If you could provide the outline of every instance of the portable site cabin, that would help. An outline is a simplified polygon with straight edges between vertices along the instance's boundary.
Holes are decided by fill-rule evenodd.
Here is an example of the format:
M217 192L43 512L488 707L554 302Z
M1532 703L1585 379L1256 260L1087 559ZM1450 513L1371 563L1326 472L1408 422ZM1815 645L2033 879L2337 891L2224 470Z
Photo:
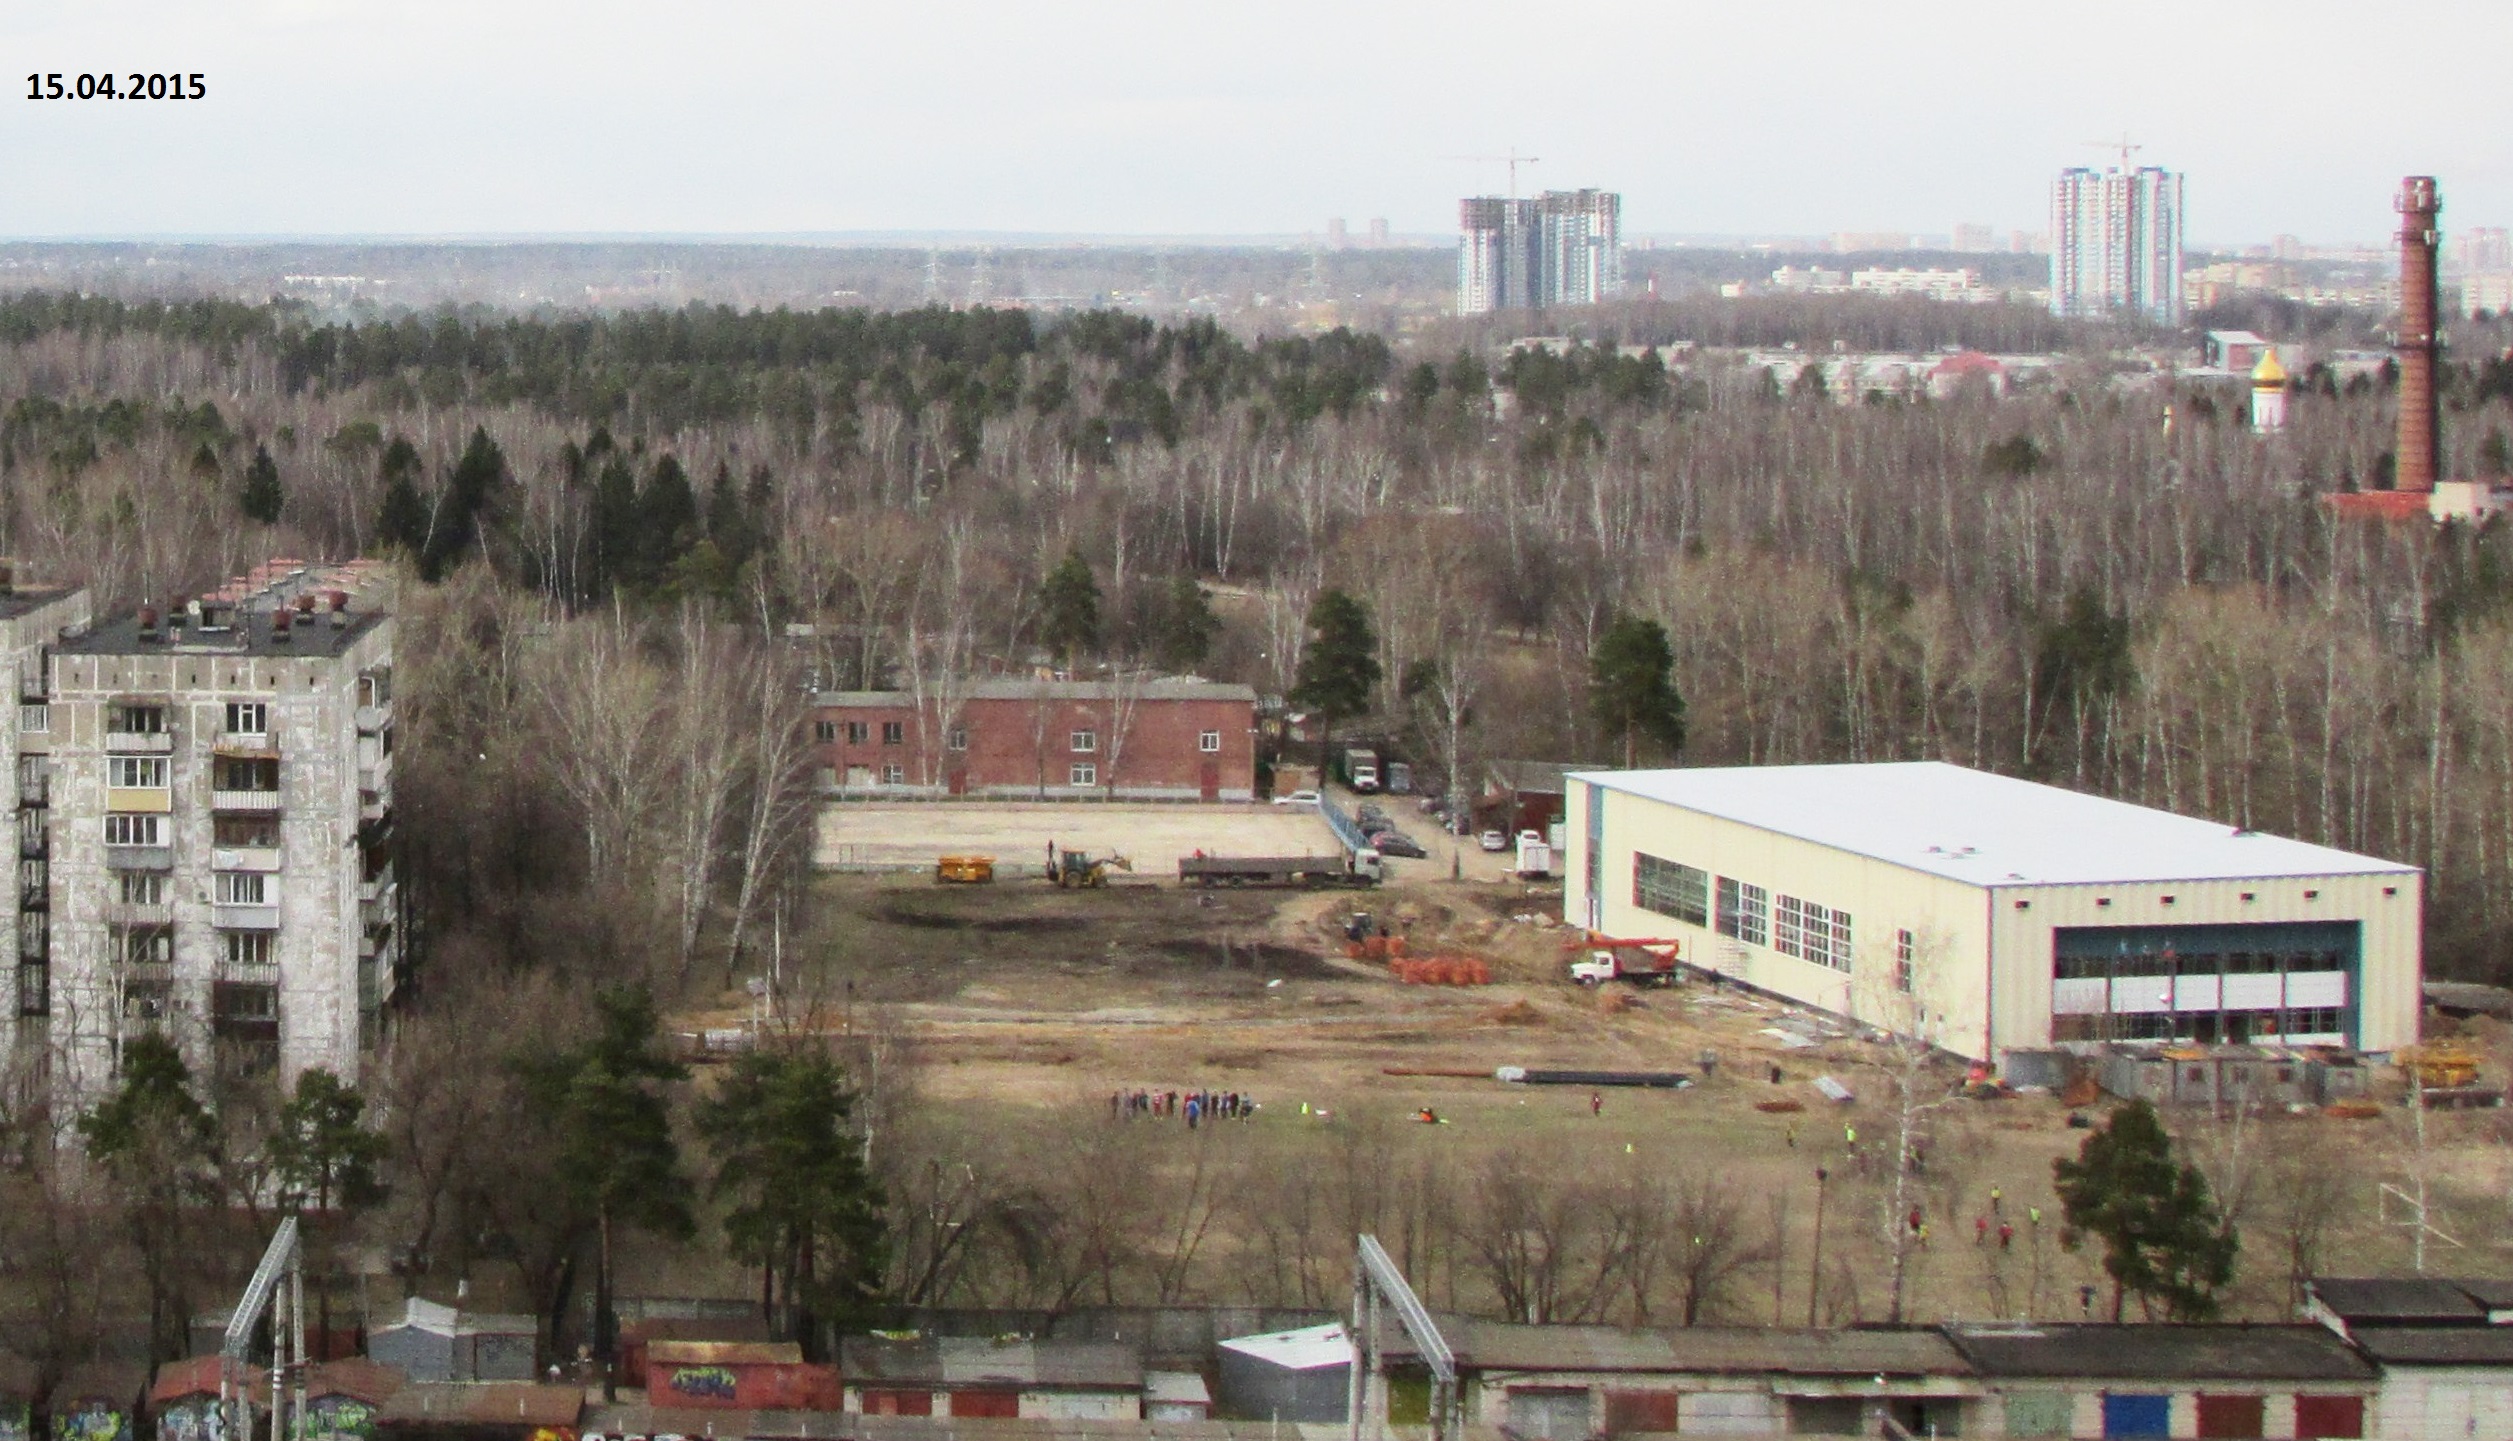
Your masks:
M1348 1418L1349 1377L1355 1351L1341 1322L1229 1339L1218 1343L1218 1409L1227 1418L1252 1421L1341 1422Z
M473 1313L412 1296L406 1301L401 1319L370 1331L368 1359L398 1369L413 1382L533 1381L538 1330L535 1317Z

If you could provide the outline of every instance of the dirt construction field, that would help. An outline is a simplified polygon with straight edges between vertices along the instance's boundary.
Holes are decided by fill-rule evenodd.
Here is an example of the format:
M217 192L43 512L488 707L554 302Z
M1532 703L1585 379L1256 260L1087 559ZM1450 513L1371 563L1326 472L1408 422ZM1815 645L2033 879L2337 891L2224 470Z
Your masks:
M1315 810L1266 804L918 803L847 802L823 808L817 823L815 863L823 868L883 870L930 865L942 854L991 854L1002 867L1030 867L1024 874L1036 875L1049 843L1094 855L1113 853L1129 857L1139 877L1175 879L1177 860L1200 849L1218 855L1332 854L1340 848Z
M1876 1319L1884 1212L1922 1211L1911 1308L1919 1316L2079 1315L2103 1282L2094 1253L2063 1248L2050 1163L2075 1152L2106 1103L2072 1110L2047 1093L1986 1102L1951 1098L1961 1067L1935 1063L1923 1079L1896 1050L1786 1004L1705 985L1585 990L1567 982L1559 885L1434 879L1421 861L1403 884L1367 891L1189 890L1155 878L1183 850L1329 849L1315 815L1256 807L988 807L972 815L958 847L1028 860L1050 837L1085 850L1131 850L1144 864L1134 882L1098 892L1061 892L1034 878L945 887L927 875L830 875L817 882L816 920L789 983L806 1027L851 1027L869 1006L910 1045L925 1120L983 1156L1048 1137L1087 1147L1119 1091L1233 1091L1259 1104L1228 1144L1271 1158L1256 1174L1299 1176L1362 1144L1379 1170L1443 1163L1459 1205L1471 1209L1491 1156L1519 1151L1592 1177L1631 1165L1662 1165L1734 1186L1785 1259L1755 1284L1773 1289L1737 1314L1802 1318L1814 1306L1816 1229L1822 1228L1825 1316ZM2246 1193L2243 1277L2228 1310L2256 1320L2287 1316L2286 1257L2296 1247L2367 1273L2407 1270L2411 1238L2381 1207L2377 1187L2424 1168L2394 1097L2375 1119L2273 1114L2237 1124L2181 1113L2171 1122L2223 1191ZM2513 1192L2501 1111L2436 1114L2431 1165L2454 1237L2496 1234ZM1344 934L1356 910L1405 939L1412 956L1468 956L1489 966L1492 985L1400 985L1387 966L1348 958ZM822 839L890 846L916 861L935 851L933 824L959 807L845 807ZM1685 1071L1697 1084L1681 1091L1514 1085L1493 1078L1502 1066ZM1907 1207L1892 1200L1895 1077L1936 1099L1911 1133L1927 1164ZM2307 1214L2291 1160L2316 1158L2343 1186L2328 1215ZM2454 1246L2449 1265L2482 1275L2504 1265L2498 1246ZM728 993L722 1011L682 1016L682 1024L739 1025L742 997ZM1857 1093L1848 1106L1827 1101L1814 1082L1830 1075ZM1483 1304L1448 1276L1441 1304Z

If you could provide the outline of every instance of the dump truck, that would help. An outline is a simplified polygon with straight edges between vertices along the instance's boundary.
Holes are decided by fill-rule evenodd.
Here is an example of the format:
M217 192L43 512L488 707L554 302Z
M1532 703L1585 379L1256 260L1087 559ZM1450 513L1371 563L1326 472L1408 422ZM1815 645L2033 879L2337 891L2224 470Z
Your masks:
M1349 855L1314 855L1262 857L1220 857L1197 855L1179 859L1180 884L1204 887L1227 886L1368 887L1384 880L1384 867L1378 851L1364 848Z
M1567 946L1569 977L1583 985L1595 985L1614 980L1626 980L1641 984L1668 985L1677 980L1682 941L1671 939L1622 940L1591 933Z
M995 878L994 857L987 855L963 855L941 855L937 862L935 876L937 882L947 884L976 884L991 883Z

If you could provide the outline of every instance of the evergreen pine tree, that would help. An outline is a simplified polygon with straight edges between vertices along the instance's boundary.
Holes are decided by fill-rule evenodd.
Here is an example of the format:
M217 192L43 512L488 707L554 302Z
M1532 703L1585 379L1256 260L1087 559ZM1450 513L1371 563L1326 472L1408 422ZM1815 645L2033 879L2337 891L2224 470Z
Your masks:
M1178 671L1193 669L1205 660L1221 624L1210 607L1209 597L1191 575L1182 571L1171 579L1158 647L1158 658L1165 668Z
M1040 593L1039 641L1062 664L1097 647L1100 636L1100 593L1090 566L1075 552L1070 552L1043 580Z
M2116 1111L2107 1125L2085 1137L2077 1157L2053 1161L2056 1188L2064 1209L2063 1245L2074 1251L2088 1235L2104 1242L2104 1269L2114 1283L2112 1319L2121 1320L2125 1296L2135 1294L2151 1318L2159 1308L2169 1321L2204 1321L2217 1314L2219 1293L2231 1282L2240 1241L2231 1223L2221 1217L2204 1176L2194 1165L2176 1165L2172 1143L2151 1103L2141 1098Z
M1635 765L1639 740L1647 739L1671 755L1681 749L1686 738L1685 707L1672 679L1673 655L1664 627L1654 620L1630 615L1617 618L1600 637L1591 656L1591 703L1599 728L1622 741L1625 768Z
M1324 774L1333 727L1338 720L1365 713L1382 671L1376 656L1376 641L1368 612L1361 602L1340 589L1326 589L1314 600L1307 618L1310 636L1300 662L1290 699L1315 711L1319 727L1320 769Z
M247 517L265 525L276 524L284 508L285 496L276 465L267 448L257 445L254 457L248 468L239 500L240 508Z
M823 1323L848 1332L867 1324L880 1297L888 1246L881 1189L866 1168L849 1119L854 1097L838 1064L824 1053L752 1052L739 1057L713 1099L701 1104L696 1117L718 1160L709 1195L729 1204L723 1218L733 1257L770 1272L794 1311L790 1334L810 1347Z

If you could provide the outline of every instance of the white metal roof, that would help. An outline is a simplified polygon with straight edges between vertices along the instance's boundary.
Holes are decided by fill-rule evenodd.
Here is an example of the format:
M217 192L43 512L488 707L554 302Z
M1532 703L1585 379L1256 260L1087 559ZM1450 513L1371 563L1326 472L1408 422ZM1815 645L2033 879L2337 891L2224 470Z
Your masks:
M1940 762L1891 763L1583 772L1574 779L1978 886L2089 884L2418 873L2415 867Z
M1288 1370L1309 1370L1324 1367L1350 1365L1354 1351L1341 1323L1329 1323L1313 1327L1222 1340L1219 1345Z

